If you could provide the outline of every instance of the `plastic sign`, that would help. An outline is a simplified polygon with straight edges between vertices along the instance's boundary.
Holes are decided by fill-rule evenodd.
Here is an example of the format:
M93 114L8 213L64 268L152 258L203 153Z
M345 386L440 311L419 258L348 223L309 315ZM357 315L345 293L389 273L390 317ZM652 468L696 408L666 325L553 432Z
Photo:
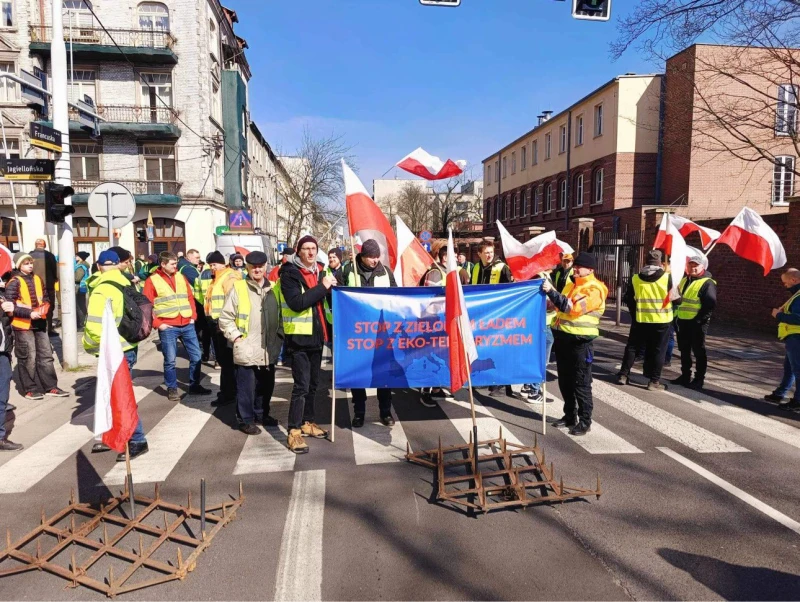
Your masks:
M573 0L572 16L577 19L585 20L606 21L610 20L611 8L611 0Z
M48 150L56 152L62 152L62 137L61 132L52 128L36 122L30 122L30 144Z
M462 0L419 0L421 5L432 6L455 7L460 6Z
M54 161L50 160L32 159L7 159L4 164L3 176L6 180L49 181L53 180L55 165Z

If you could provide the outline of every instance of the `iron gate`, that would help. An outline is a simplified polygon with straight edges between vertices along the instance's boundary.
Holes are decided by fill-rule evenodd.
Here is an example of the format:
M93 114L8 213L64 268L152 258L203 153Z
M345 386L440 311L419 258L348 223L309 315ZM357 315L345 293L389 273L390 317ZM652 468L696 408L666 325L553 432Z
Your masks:
M633 275L639 272L643 261L645 232L644 230L621 233L607 232L599 232L594 234L591 250L597 261L597 276L607 285L609 292L609 299L616 300L618 284L621 284L621 289L624 293Z

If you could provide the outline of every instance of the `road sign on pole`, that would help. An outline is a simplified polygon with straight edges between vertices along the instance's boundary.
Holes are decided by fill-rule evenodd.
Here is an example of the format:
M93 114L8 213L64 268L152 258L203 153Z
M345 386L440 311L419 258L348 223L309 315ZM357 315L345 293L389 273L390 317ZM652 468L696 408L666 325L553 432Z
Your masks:
M93 220L102 227L108 228L110 245L114 247L114 229L122 228L132 221L136 207L135 199L128 189L116 182L107 182L99 185L90 193L88 201L88 208Z
M432 233L430 231L424 230L419 233L419 239L424 242L426 242L430 241L432 237Z
M30 145L61 153L62 149L62 139L59 131L36 122L30 122Z

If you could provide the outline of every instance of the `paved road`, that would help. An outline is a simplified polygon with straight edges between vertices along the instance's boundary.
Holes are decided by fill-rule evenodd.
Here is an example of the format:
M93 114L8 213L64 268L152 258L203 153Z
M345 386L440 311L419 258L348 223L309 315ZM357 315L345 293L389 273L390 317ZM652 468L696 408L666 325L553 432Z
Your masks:
M233 429L233 408L212 409L208 399L186 399L178 405L167 401L160 377L160 354L148 346L134 372L136 391L152 451L133 462L140 493L160 481L164 498L183 503L190 488L197 500L200 476L207 479L210 504L236 492L241 479L247 499L237 520L219 534L187 580L127 595L124 599L639 599L797 599L800 594L800 484L800 414L783 416L772 406L753 398L769 390L763 383L737 383L728 376L713 378L706 393L675 387L666 393L647 393L642 379L624 389L610 384L623 344L606 338L597 345L595 425L591 434L578 440L552 427L541 437L540 406L478 394L480 428L531 444L536 434L567 483L593 488L599 473L604 491L602 499L495 513L475 519L431 502L431 471L402 461L407 441L414 450L463 441L470 421L463 395L434 409L423 408L411 390L395 394L397 425L390 430L374 422L359 431L349 430L349 406L340 392L335 443L312 439L310 454L296 457L285 450L280 430L249 438ZM90 455L92 387L84 386L78 399L46 402L19 408L12 437L28 446L23 453L0 455L0 530L10 526L13 539L37 525L42 506L49 516L66 504L72 486L82 501L95 501L120 489L123 475L111 454ZM101 595L82 589L66 589L64 581L42 572L4 578L0 587L0 599L102 599ZM290 374L281 369L272 413L285 425ZM560 416L557 384L550 382L548 415ZM319 395L319 423L330 420L330 396ZM186 377L186 361L179 361L179 376ZM219 374L206 367L214 384Z

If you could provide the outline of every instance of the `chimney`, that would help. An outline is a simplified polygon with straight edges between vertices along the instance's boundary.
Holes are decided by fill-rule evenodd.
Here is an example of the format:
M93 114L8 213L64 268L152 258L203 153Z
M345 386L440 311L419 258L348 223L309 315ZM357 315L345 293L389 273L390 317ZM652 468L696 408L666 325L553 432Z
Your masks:
M552 110L546 110L542 112L543 118L543 122L545 122L549 120L552 116L553 112Z
M541 115L541 114L537 116L537 127L542 125L543 124L545 120L544 115Z

